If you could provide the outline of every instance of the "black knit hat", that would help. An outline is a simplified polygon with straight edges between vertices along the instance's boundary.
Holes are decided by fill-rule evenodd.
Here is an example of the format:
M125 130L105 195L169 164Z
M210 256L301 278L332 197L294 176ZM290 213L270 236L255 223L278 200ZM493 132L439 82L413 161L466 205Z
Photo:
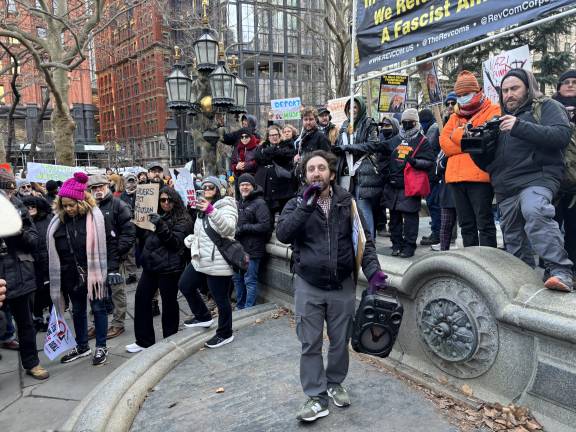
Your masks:
M429 109L425 108L427 109L423 109L418 113L419 117L421 123L431 122L435 120L433 112Z
M14 175L6 170L0 169L0 189L5 190L11 190L16 188L16 181Z
M254 135L252 131L248 128L240 128L237 132L239 137L242 135L247 135L252 136Z
M247 173L243 173L238 179L238 185L239 185L243 183L250 183L254 188L256 187L256 183L254 178L251 174Z
M59 187L57 182L54 180L48 180L45 186L47 191L50 192L57 192L58 188Z
M561 75L557 84L557 90L558 92L563 81L569 78L576 78L576 70L574 69L572 69L567 71Z
M530 88L529 83L529 79L527 74L525 70L520 68L514 68L516 69L512 69L503 77L501 81L501 86L505 80L510 77L515 77L521 80L527 88Z

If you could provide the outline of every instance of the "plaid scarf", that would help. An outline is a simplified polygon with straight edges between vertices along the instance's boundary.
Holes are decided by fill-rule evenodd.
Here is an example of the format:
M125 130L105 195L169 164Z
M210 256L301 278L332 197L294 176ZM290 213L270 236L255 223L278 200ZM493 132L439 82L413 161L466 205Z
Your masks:
M86 216L86 244L87 266L87 282L88 300L98 299L102 299L106 298L107 257L105 227L103 213L95 206ZM50 223L47 232L48 251L49 257L50 289L50 294L54 305L57 305L58 313L63 313L61 301L61 276L60 259L55 246L54 234L61 224L59 217L54 217Z

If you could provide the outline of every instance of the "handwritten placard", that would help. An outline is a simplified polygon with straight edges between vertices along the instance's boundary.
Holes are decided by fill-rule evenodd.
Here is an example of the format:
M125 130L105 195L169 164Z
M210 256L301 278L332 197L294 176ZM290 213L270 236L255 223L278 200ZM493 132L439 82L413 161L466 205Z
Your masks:
M134 219L133 221L135 225L143 229L154 231L155 227L149 220L148 216L153 213L156 213L158 208L159 192L159 184L155 183L150 184L141 184L137 185L134 212Z
M27 171L26 180L32 182L45 183L49 180L62 181L72 178L75 172L86 172L84 168L80 167L73 167L60 165L42 164L43 163L27 162Z

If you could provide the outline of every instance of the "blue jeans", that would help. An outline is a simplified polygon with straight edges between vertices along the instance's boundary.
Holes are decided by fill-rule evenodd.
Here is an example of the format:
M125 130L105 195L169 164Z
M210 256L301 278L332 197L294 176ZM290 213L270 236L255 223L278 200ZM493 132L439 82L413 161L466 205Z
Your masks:
M440 188L438 183L430 183L431 189L430 193L426 199L427 206L430 214L431 220L431 232L433 237L439 238L439 236L441 225L441 208L439 204L439 196Z
M355 199L356 199L357 206L364 219L367 226L363 227L369 231L373 241L375 238L375 230L374 213L377 209L379 204L379 197L373 198L364 199L359 197L359 188L357 188L356 195Z
M0 338L0 342L9 342L14 339L15 339L15 335L16 329L14 325L13 318L12 313L11 315L10 309L6 304L3 309L5 313L6 321L6 331L2 338Z
M242 309L254 306L257 297L258 289L258 273L261 258L252 258L249 262L248 270L244 274L236 273L232 276L236 292L237 300L237 309Z
M76 336L76 342L79 348L83 348L88 346L88 341L87 292L84 290L70 291L70 297L72 304L72 312L74 328ZM108 327L108 319L105 300L91 300L90 305L94 315L94 320L96 339L96 347L106 347L106 339Z

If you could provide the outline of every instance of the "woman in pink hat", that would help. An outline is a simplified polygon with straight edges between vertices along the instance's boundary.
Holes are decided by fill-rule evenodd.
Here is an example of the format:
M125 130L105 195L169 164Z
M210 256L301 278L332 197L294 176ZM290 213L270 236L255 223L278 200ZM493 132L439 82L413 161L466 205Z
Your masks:
M106 240L104 218L91 194L86 191L88 176L78 171L73 177L64 182L54 203L55 216L48 227L48 243L50 278L50 290L53 303L62 314L61 289L68 290L73 307L72 313L77 345L74 349L62 357L61 362L68 363L90 355L91 350L88 344L88 335L87 304L89 300L94 316L96 335L96 350L91 363L97 367L107 362L106 338L108 326L108 320L105 306L107 265Z

